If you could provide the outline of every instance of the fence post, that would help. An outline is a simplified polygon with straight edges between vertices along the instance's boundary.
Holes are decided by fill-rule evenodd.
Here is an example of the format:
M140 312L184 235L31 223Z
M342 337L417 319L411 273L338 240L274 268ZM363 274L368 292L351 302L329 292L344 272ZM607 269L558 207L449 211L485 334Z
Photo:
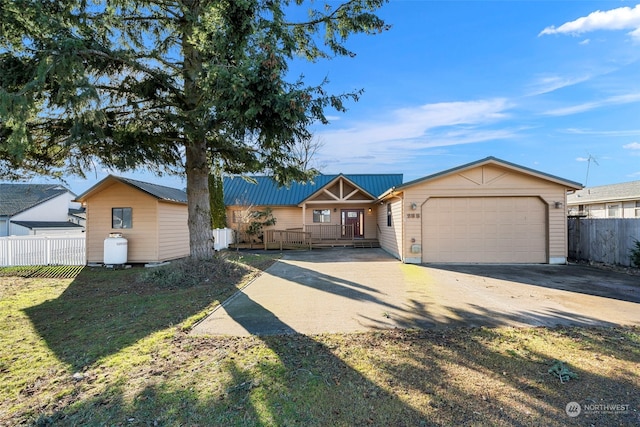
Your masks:
M11 238L8 238L7 241L7 256L8 266L12 266L13 264L13 244Z

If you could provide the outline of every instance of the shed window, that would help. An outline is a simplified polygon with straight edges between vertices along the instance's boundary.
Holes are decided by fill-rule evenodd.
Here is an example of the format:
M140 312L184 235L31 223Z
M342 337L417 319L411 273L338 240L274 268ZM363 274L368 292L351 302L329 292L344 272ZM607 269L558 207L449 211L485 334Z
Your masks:
M607 216L610 218L615 218L619 217L619 210L620 206L617 204L611 204L607 206Z
M390 227L392 226L392 213L391 204L389 203L387 203L387 226Z
M132 208L112 208L112 229L128 229L132 228Z
M329 223L331 222L330 215L330 209L326 209L322 210L313 210L313 222L316 223Z

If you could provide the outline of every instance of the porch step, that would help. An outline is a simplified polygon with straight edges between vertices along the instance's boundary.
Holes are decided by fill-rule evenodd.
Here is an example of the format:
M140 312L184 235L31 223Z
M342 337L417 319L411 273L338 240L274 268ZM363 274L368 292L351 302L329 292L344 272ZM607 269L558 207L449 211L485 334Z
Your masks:
M380 244L378 240L354 240L353 242L354 248L381 248Z

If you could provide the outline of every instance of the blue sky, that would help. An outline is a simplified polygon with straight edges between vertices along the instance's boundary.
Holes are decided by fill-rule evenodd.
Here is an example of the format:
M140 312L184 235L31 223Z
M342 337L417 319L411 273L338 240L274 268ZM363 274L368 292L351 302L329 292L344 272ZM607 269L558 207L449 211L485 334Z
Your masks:
M314 128L314 134L324 144L317 158L323 173L403 173L407 181L486 157L492 156L585 184L592 186L640 179L640 5L623 1L392 1L380 9L380 15L393 27L390 31L374 36L358 36L349 41L348 46L358 54L355 58L342 58L310 64L296 61L291 68L292 75L303 73L310 84L318 83L326 76L330 81L329 90L335 92L365 89L359 102L349 104L345 114L329 113L331 125ZM120 173L125 176L182 188L185 182L179 178ZM69 187L80 194L109 172L97 171L87 180L69 179Z
M410 180L491 155L585 184L589 167L588 186L640 180L640 8L633 3L606 1L393 1L382 9L382 16L394 26L388 33L356 40L350 45L359 53L355 59L319 64L306 76L315 78L325 73L338 91L364 87L365 94L346 114L335 116L330 126L317 129L316 136L325 143L320 158L324 172L401 172Z

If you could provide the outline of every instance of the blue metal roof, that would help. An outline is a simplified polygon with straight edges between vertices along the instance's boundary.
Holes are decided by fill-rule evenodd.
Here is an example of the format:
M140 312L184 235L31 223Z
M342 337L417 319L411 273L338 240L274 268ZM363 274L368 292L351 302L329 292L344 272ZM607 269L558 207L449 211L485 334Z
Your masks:
M285 206L293 206L297 205L335 179L341 176L348 180L375 198L394 186L402 184L403 174L337 174L335 175L318 175L312 181L303 183L295 182L288 186L280 187L269 177L263 176L252 176L248 178L253 182L238 176L223 178L224 198L225 205Z

